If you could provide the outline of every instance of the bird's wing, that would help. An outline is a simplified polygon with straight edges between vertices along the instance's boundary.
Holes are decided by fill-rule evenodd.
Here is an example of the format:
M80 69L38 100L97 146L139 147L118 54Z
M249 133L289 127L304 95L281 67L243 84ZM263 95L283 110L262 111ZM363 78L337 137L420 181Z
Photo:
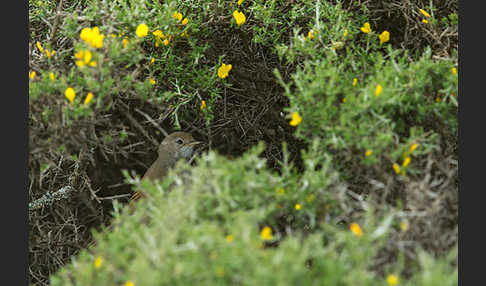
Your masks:
M164 168L157 168L156 165L157 162L154 162L144 175L141 180L148 179L152 181L154 181L157 179L161 180L166 174L168 169ZM141 190L137 190L132 196L130 199L130 202L135 201L145 196Z

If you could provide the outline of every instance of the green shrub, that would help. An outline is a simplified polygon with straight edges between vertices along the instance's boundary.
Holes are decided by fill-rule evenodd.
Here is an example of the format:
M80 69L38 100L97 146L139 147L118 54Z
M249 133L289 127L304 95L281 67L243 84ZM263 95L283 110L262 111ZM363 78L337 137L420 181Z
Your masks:
M366 45L354 44L360 41L359 37L343 44L345 51L326 47L326 42L330 45L333 40L320 38L320 35L328 32L317 30L315 41L296 36L293 41L292 48L281 45L280 49L289 62L304 56L302 64L292 76L292 82L284 83L279 72L275 71L291 103L288 109L289 113L298 112L302 120L296 131L296 136L309 143L315 138L323 138L322 148L347 162L360 162L367 166L374 164L383 164L390 167L395 163L401 164L404 159L412 153L409 149L414 144L420 144L421 150L413 154L427 154L436 149L439 143L437 135L444 128L454 135L457 131L457 76L452 72L453 64L448 61L432 61L430 49L426 50L423 56L416 61L410 62L407 54L393 49L389 46L382 48L375 34L363 34L366 39ZM423 128L439 121L441 125ZM352 26L350 30L356 31L360 27ZM370 156L364 156L368 150L372 152Z
M303 176L296 176L292 166L284 166L282 175L269 171L258 156L260 149L251 151L241 158L231 161L212 152L199 159L198 166L191 169L187 164L180 164L158 188L149 183L143 185L148 197L136 204L135 210L125 207L115 212L114 228L106 233L96 233L96 246L89 251L83 251L73 262L52 278L52 285L119 285L131 279L136 285L184 285L195 283L202 285L249 285L266 284L289 285L301 284L308 285L386 285L385 278L377 276L372 270L375 255L385 241L394 219L393 210L385 217L374 217L372 207L359 223L364 233L360 237L350 231L348 225L336 226L337 214L332 210L338 210L341 206L332 202L344 203L341 193L334 188L337 179L329 168L315 169L315 158L324 159L323 154L315 149L308 154L305 160L307 168ZM453 279L456 274L441 260L435 261L425 257L423 263L411 279L417 285L429 285L430 281ZM275 210L284 208L287 215L295 217L296 225L294 230L287 222L275 221ZM329 210L317 217L314 226L308 225L306 218L312 213L320 213L313 206L314 201L317 205L330 204ZM306 194L318 194L311 204L304 201L300 210L291 210ZM265 242L261 236L261 230L266 226L272 227L272 238ZM399 263L386 266L392 273L399 272L401 267ZM103 260L101 267L96 269L94 262L100 256ZM285 186L285 192L280 194L274 190L280 186ZM323 182L315 178L327 179L327 183Z

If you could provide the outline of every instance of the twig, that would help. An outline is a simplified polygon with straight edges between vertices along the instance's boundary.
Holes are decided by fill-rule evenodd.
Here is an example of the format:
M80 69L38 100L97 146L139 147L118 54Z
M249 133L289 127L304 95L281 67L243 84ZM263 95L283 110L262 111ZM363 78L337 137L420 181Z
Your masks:
M96 194L100 189L100 188L96 190L96 191L92 189L90 184L88 184L88 188L92 196L97 202L97 203L101 203L100 199Z
M120 194L122 195L117 195L105 197L99 197L100 200L110 200L120 198L131 196L133 195L131 194Z
M144 136L149 139L150 143L151 141L157 148L159 145L159 144L156 140L149 136L149 135L143 127L138 123L136 119L131 116L128 111L129 111L129 109L127 105L121 101L120 101L122 104L127 110L127 112L123 113L138 130L141 131Z
M52 31L51 29L50 40L50 45L52 49L55 39L55 35L57 31L59 25L60 19L60 14L64 0L60 0L57 7L56 14L55 22Z
M168 136L168 133L161 127L147 114L143 112L137 108L135 108L135 111L142 115L160 131L165 135L163 136Z
M60 189L59 190L52 193L49 192L33 202L29 203L29 211L35 210L43 207L52 205L55 201L59 201L59 200L68 198L69 197L69 193L75 190L73 187L69 186L65 186Z

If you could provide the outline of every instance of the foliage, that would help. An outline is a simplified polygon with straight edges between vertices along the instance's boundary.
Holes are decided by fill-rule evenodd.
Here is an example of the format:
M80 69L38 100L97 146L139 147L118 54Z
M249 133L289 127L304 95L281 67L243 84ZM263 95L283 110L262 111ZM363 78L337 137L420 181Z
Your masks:
M231 161L212 152L200 158L197 167L191 168L186 164L179 164L177 170L169 175L161 185L142 184L148 197L136 205L134 210L128 207L115 208L114 229L107 233L96 233L96 245L90 252L84 251L67 267L52 278L52 285L106 285L121 284L129 280L138 285L168 284L173 285L186 285L190 283L205 285L250 285L261 284L294 285L299 282L308 285L387 285L385 280L372 271L374 258L393 226L394 215L392 210L386 217L375 217L372 207L359 222L364 228L362 237L355 236L346 225L336 226L336 213L340 208L339 204L349 204L341 193L335 191L337 177L326 167L315 170L315 161L329 161L316 147L306 155L306 171L302 176L298 176L291 165L284 165L280 175L270 171L258 156L260 148L249 151L242 157ZM420 258L421 262L409 285L432 285L432 281L457 281L457 273L451 271L445 260L434 260L424 254ZM288 216L287 227L281 228L274 220L277 211ZM265 225L272 227L272 238L269 242L262 239L261 231ZM398 263L386 266L391 271L399 272L403 266ZM310 224L310 217L320 209L327 209ZM95 267L94 260L100 256L103 262L100 268ZM302 202L302 210L292 210L296 202ZM309 194L316 194L315 199L305 201ZM286 189L283 193L276 191L282 186ZM329 207L315 208L320 205Z
M457 285L457 136L458 130L457 7L438 1L327 1L237 0L144 1L140 0L90 1L54 1L30 1L29 87L30 151L29 157L30 233L30 282L57 285L123 285L186 284L221 285L234 284L323 285L392 285L395 277L400 285ZM210 146L197 159L193 167L183 162L159 185L137 180L155 159L157 146L166 130L186 130ZM133 208L125 206L128 196L139 186L149 194ZM94 231L95 246L86 250Z

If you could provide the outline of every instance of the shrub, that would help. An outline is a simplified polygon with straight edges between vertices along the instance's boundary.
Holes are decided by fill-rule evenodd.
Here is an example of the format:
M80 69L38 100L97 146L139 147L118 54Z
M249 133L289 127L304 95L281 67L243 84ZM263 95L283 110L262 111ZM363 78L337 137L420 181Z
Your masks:
M377 285L387 285L384 278L373 272L377 251L384 242L395 218L392 210L386 217L375 217L372 205L365 216L358 222L364 232L360 236L349 230L348 224L336 226L337 214L351 206L336 186L339 182L329 168L314 169L314 160L326 160L324 154L315 149L306 155L306 171L302 177L297 176L292 166L283 166L282 175L270 171L258 156L260 148L248 152L245 156L231 161L212 152L200 158L198 166L191 169L187 164L181 164L157 187L150 184L143 185L148 197L136 205L135 210L127 207L115 207L114 227L109 233L96 233L96 246L89 251L82 251L73 262L52 278L52 285L106 285L121 284L129 280L138 285L166 284L181 285L196 283L203 285L245 285L266 284L293 285L301 283L307 285ZM451 271L445 259L433 260L423 253L414 275L410 280L411 285L431 285L440 281L457 282L457 273ZM390 273L399 273L403 265L397 263L386 266ZM316 217L314 223L309 223L309 217L324 209L325 212ZM263 236L264 227L271 227L271 238ZM276 211L286 213L287 219L276 219ZM302 198L310 194L316 194L315 199L310 202ZM302 209L294 210L295 202L302 202ZM98 258L102 259L101 267L96 267L94 261ZM283 193L274 191L281 186L286 187ZM326 184L315 178L328 178ZM329 206L315 209L315 205Z
M401 285L457 284L457 130L458 85L457 66L457 7L438 1L363 1L207 1L62 1L57 5L44 1L30 1L29 91L30 147L29 168L30 278L32 283L61 285L123 284L130 280L136 285L171 284L310 284L349 285L393 284L396 277ZM183 130L208 143L210 151L200 156L193 168L182 162L161 185L143 184L149 196L130 211L125 205L134 188L140 187L137 179L155 159L157 146L168 130ZM83 251L91 242L95 231L96 247Z

